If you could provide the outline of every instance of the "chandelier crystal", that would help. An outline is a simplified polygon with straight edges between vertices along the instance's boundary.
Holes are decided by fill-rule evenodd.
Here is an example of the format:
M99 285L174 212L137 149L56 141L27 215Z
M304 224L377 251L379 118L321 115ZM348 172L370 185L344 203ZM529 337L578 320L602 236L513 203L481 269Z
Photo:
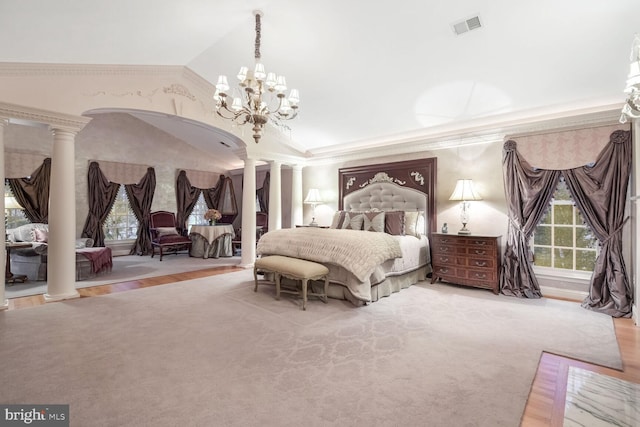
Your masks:
M264 66L260 61L261 21L262 11L254 10L256 35L255 42L255 65L253 70L243 66L239 70L237 77L239 81L238 88L229 93L230 87L226 75L220 75L217 82L214 97L216 104L216 113L221 117L241 125L252 124L253 138L257 144L262 136L264 126L269 120L277 126L282 126L281 121L294 119L298 113L299 93L297 89L291 89L288 98L285 94L287 89L285 76L271 72L267 73ZM228 104L231 97L231 105Z
M626 87L624 91L628 96L622 108L622 113L620 119L620 123L626 123L629 118L634 119L640 118L640 35L636 34L632 45L630 61L630 71L627 80Z

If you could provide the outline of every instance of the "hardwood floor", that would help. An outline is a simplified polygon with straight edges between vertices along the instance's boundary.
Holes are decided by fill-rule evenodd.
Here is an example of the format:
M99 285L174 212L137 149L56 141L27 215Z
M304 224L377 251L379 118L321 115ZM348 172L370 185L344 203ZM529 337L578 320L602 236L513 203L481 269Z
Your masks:
M640 383L640 327L635 326L632 319L614 319L615 328L623 362L623 370L619 371L548 353L542 354L538 368L521 422L521 427L562 426L563 422L567 374L570 366L574 366L611 376L635 383ZM160 285L242 270L240 267L224 266L202 270L98 286L78 289L82 298L107 294ZM8 311L46 304L42 295L34 296L10 299Z
M121 282L117 283L83 288L78 289L78 292L82 298L114 293L177 282L205 277L232 272L243 270L243 268L232 266L222 266L206 269L193 271L176 274L146 278L137 280ZM31 296L9 299L9 303L8 310L20 309L45 304L44 295L35 295Z

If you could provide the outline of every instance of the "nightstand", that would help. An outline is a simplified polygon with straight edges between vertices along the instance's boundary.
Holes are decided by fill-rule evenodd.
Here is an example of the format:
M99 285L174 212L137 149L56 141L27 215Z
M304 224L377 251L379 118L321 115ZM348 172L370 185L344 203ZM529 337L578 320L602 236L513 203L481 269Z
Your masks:
M459 235L454 234L432 233L431 240L432 266L432 284L439 279L456 284L474 287L489 289L498 295L499 289L499 276L501 263L500 236Z

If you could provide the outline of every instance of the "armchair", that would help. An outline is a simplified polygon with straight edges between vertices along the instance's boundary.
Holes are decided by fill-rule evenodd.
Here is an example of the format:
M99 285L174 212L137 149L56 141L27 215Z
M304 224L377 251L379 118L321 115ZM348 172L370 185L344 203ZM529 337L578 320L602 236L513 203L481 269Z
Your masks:
M172 252L177 254L179 250L186 250L188 252L192 243L191 239L186 234L186 230L179 229L176 223L175 213L165 211L150 212L150 233L152 248L151 258L153 258L158 248L161 262L164 252Z

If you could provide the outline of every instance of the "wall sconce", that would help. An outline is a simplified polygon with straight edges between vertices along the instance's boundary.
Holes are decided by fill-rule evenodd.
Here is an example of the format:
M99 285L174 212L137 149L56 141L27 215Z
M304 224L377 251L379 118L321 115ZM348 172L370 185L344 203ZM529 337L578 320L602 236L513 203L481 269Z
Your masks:
M5 202L5 232L6 232L8 224L9 212L10 209L23 209L22 207L13 196L5 196L4 200ZM4 237L8 238L8 234Z
M471 232L466 226L469 221L469 201L483 200L476 191L472 179L459 179L453 192L449 200L456 201L461 201L461 221L463 225L462 229L459 230L458 234L467 235L471 234Z
M320 193L318 189L313 188L308 190L309 191L304 201L304 204L308 204L312 205L312 222L308 226L318 226L315 220L315 211L316 205L321 204L322 200L320 196Z

